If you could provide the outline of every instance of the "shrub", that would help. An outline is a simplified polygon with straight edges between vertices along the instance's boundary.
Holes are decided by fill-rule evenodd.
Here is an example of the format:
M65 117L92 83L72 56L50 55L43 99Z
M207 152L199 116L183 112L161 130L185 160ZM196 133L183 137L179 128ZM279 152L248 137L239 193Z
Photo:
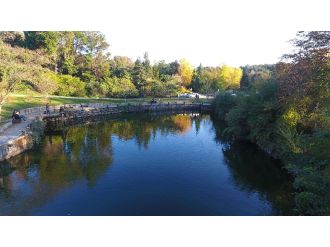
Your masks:
M58 86L58 88L56 92L55 93L56 95L67 96L85 96L86 94L85 83L79 79L79 78L68 75L57 75L56 78Z
M102 92L105 96L112 97L137 97L139 93L135 86L129 78L121 78L113 77L111 78L107 78L101 85Z
M226 115L233 107L237 105L237 98L236 96L231 94L231 93L226 92L223 92L219 93L213 103L214 108L218 118L225 120Z

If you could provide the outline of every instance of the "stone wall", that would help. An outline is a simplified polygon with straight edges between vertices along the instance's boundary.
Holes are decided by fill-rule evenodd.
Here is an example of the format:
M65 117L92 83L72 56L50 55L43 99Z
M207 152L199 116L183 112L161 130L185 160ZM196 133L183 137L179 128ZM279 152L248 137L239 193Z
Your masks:
M99 116L99 115L103 116L111 114L134 112L157 111L174 110L197 110L206 111L210 110L210 104L187 104L167 103L157 104L119 105L112 104L92 103L82 105L95 109L93 111L80 114L82 108L80 104L75 104L65 105L65 107L73 110L73 115L71 114L65 119L77 119L80 117L85 118ZM34 128L30 124L23 134L18 137L11 140L7 143L0 146L0 161L2 161L19 154L33 147L33 133L30 131ZM27 116L33 116L36 121L40 121L51 122L59 119L63 122L63 118L59 118L58 111L60 106L50 106L50 112L56 114L51 116L44 116L45 106L41 107L36 107L20 110L20 113Z
M33 147L33 143L32 139L30 135L26 133L8 142L8 143L1 146L0 147L0 161L2 161L9 158L19 154Z
M1 145L0 146L0 161L2 161L8 159L21 153L27 150L32 148L35 142L40 139L40 136L44 133L44 129L45 125L40 116L37 116L22 132L22 134L12 139L6 143Z
M72 106L68 109L64 111L63 115L59 114L59 112L55 112L55 114L52 114L42 117L46 124L46 130L53 130L74 124L77 124L92 121L96 121L105 117L109 117L115 115L123 113L152 112L164 112L168 111L173 112L191 111L210 112L211 110L211 104L186 104L170 103L148 104L142 104L111 105L103 104L88 104L89 109L82 109L81 107L77 108Z

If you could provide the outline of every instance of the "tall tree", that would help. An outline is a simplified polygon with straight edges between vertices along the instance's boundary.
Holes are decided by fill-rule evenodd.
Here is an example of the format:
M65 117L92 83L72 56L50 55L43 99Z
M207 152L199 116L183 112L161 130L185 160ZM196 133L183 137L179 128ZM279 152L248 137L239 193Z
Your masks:
M191 84L192 90L196 92L201 92L202 86L203 86L202 77L202 64L200 64L194 72L192 79L192 83Z
M178 71L180 76L182 80L182 84L183 86L187 86L190 85L192 78L194 70L193 66L189 63L189 61L185 59L181 59L180 62L179 69Z
M136 87L139 91L142 96L143 96L143 86L144 88L147 84L147 77L143 64L140 59L137 59L132 70L132 74L133 82Z
M95 57L101 53L103 53L108 49L109 45L106 40L105 35L100 32L96 31L87 31L89 32L84 32L84 33L86 37L85 52L90 55L94 58Z
M120 78L126 77L130 77L130 75L131 71L134 66L134 62L129 58L124 56L116 56L110 61L110 65L111 75Z
M59 37L59 32L45 31L24 31L25 39L25 46L30 49L34 50L37 49L41 49L48 53L50 55L52 62L52 68L56 73L57 71L57 53Z
M279 98L283 105L294 105L303 118L305 119L304 124L308 124L312 127L322 122L320 118L316 119L314 118L317 116L322 117L322 112L325 111L329 101L330 83L330 31L314 31L312 32L298 32L297 37L292 43L297 47L296 52L284 56L285 61L291 62L288 64L283 63L278 65L278 72L280 84ZM308 120L314 119L312 122Z
M59 37L59 32L45 31L24 31L25 39L25 43L26 47L33 50L36 49L44 49L47 53L52 54L56 53L58 45Z
M110 72L110 61L109 57L110 55L107 51L109 44L106 42L105 37L101 32L96 32L89 32L77 33L75 41L75 46L78 50L78 54L75 63L78 69L77 75L79 75L82 79L88 83L93 82L98 82L102 81L109 76ZM90 88L92 89L93 85L92 84Z
M58 46L58 58L57 62L58 68L60 73L72 75L76 73L77 71L77 67L75 63L75 60L77 56L77 50L75 46L76 32L66 31L65 32L61 32L59 39Z

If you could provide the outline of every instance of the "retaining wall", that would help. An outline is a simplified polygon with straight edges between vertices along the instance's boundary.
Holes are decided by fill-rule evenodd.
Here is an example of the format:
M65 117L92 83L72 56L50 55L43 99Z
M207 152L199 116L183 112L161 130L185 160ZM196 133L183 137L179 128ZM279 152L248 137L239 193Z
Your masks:
M11 140L6 144L0 146L0 161L2 161L6 159L8 159L23 152L33 147L33 142L31 136L28 134L24 134L20 136L12 140Z
M42 118L46 123L55 124L59 122L77 120L82 121L101 116L105 116L113 114L135 112L173 111L197 110L202 111L210 111L211 109L210 104L189 104L167 103L156 104L120 105L96 103L91 103L87 104L83 104L83 108L81 104L73 104L65 105L65 108L71 110L66 111L66 116L62 117L59 113L60 106L50 106L51 115L44 115L45 110L45 106L29 108L20 110L20 113L27 116L34 116L35 119L40 121ZM32 132L30 131L32 126L31 125L26 128L21 135L0 146L0 161L2 161L19 154L33 147ZM92 110L88 111L84 111L84 107L87 107Z

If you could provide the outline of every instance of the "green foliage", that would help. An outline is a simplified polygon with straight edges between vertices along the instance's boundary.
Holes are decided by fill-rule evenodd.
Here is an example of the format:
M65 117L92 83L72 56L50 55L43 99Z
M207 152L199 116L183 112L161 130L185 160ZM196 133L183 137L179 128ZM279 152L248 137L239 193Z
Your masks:
M110 45L106 42L105 35L100 32L96 31L90 31L86 32L82 32L81 36L84 36L84 44L83 48L84 52L85 52L93 57L95 57L100 54L104 52L109 46Z
M297 214L318 215L325 215L329 214L330 196L330 154L328 151L328 146L330 142L330 133L328 130L315 132L311 134L306 134L299 132L300 116L293 107L287 107L283 108L278 101L277 97L278 87L278 83L265 83L261 88L259 92L252 91L239 93L236 96L228 93L222 93L218 95L214 103L217 116L226 120L227 127L223 133L225 135L233 140L240 139L247 140L255 143L265 151L280 159L285 163L287 168L295 177L294 185L297 191L296 198L296 206Z
M201 63L194 72L193 75L191 84L191 88L196 92L200 92L209 91L204 89L203 90L203 85L205 84L202 79L202 68L203 70Z
M174 78L172 79L167 80L169 81L157 81L159 80L153 81L151 83L151 87L149 95L155 97L167 97L176 96L180 86L179 87L179 82Z
M246 65L248 66L241 67L242 71L242 78L240 82L240 88L243 89L258 89L263 84L268 81L270 81L274 79L275 67L274 65Z
M123 78L114 77L108 79L101 85L102 91L103 94L108 97L118 97L123 98L132 97L136 97L138 96L138 92L136 88L129 78L127 78L123 77Z
M173 76L177 74L178 74L179 64L177 61L167 64L164 60L160 61L154 65L154 69L156 74L160 80L167 80L165 79L169 77L167 76Z
M270 84L265 84L261 91L257 93L252 91L248 94L244 93L236 95L221 95L217 97L218 104L218 108L226 105L228 113L221 109L218 113L220 117L224 117L228 124L228 128L226 129L225 133L229 135L234 139L245 139L256 143L261 146L270 153L276 154L278 151L276 148L276 120L280 112L280 110L277 104L275 95L277 90L277 85L274 83Z
M131 75L131 71L134 66L134 63L130 58L122 56L115 56L110 62L110 67L111 75L119 78L128 77L132 76Z
M46 56L41 54L36 51L31 51L21 48L16 47L14 48L4 43L0 42L0 109L3 104L5 104L8 97L11 92L13 92L18 85L27 84L36 91L40 92L45 94L52 93L56 90L56 83L52 80L51 75L54 73L47 69L50 59Z
M227 128L223 132L233 140L240 139L251 141L273 156L282 160L286 167L295 178L294 183L296 194L295 200L297 214L308 215L330 215L330 154L329 149L330 137L328 112L330 99L329 88L330 62L329 58L330 40L330 32L311 32L307 33L301 32L295 42L298 52L284 57L290 59L290 63L281 63L275 66L249 66L243 67L243 74L240 93L234 94L219 94L214 102L217 116L227 121Z
M330 46L330 31L298 32L297 38L293 41L297 52L283 56L287 63L278 64L277 68L278 74L278 80L280 84L279 98L285 105L294 105L301 117L304 127L307 127L311 130L329 127L329 121L324 118L329 105L330 97L330 60L329 56Z
M237 105L238 97L231 94L231 93L226 92L222 92L218 94L213 103L216 115L221 119L225 119L227 114L233 107Z
M0 31L0 40L4 41L3 42L8 44L12 46L13 47L18 46L22 46L24 45L24 41L23 34L21 32L11 31Z
M132 76L133 82L136 87L139 91L141 96L144 96L142 90L147 84L147 80L148 78L145 70L143 64L140 59L137 59L132 70Z
M59 37L58 32L53 32L49 31L45 32L35 31L26 31L24 32L25 38L25 46L28 48L33 50L38 49L44 49L48 54L52 54L56 53Z
M149 96L157 97L174 96L181 92L191 91L190 86L197 92L206 93L214 93L219 90L236 89L241 76L241 70L227 66L213 68L200 68L196 70L186 59L169 63L162 61L151 64L147 51L142 59L138 59L134 62L126 57L117 56L111 59L107 49L109 45L101 32L89 31L54 31L50 32L40 31L26 31L22 33L16 32L0 32L0 40L16 48L10 51L8 56L14 52L19 54L12 56L14 60L31 66L34 71L34 76L33 80L28 79L20 81L20 88L25 91L30 89L47 94L53 93L66 95L109 96L120 97L125 95L129 97L138 96L144 97ZM25 49L19 48L19 46L27 48ZM61 75L69 75L68 78ZM134 89L130 83L134 83ZM77 91L73 89L77 86Z
M58 85L58 88L55 93L56 95L67 96L85 96L86 94L85 83L78 78L77 77L73 77L69 75L60 75L55 77Z

